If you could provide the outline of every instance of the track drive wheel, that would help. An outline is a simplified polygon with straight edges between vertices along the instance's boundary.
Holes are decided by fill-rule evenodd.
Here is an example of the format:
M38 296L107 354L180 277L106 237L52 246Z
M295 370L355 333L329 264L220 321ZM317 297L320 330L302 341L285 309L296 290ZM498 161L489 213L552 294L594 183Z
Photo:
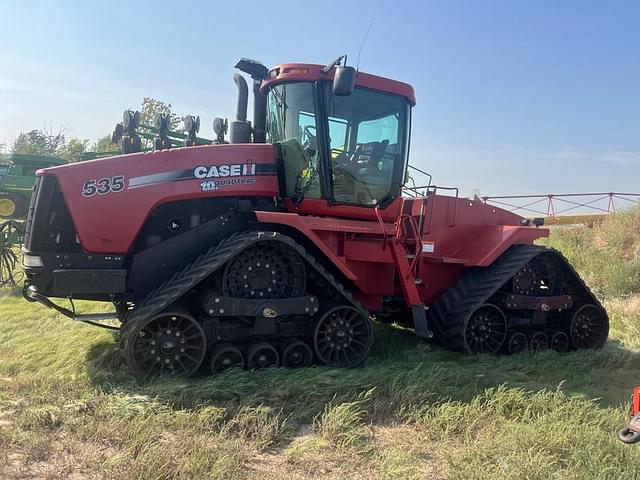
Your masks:
M213 374L220 373L232 367L243 368L245 363L244 357L241 351L237 348L230 344L218 344L213 350L211 354L210 365L210 369Z
M463 340L465 350L470 353L496 353L502 348L507 336L507 323L506 318L501 309L492 304L484 304L477 309L469 316L464 325L463 330Z
M289 368L297 368L309 366L313 363L313 353L310 347L304 342L297 340L289 344L284 350L282 356L282 366Z
M570 326L570 340L574 348L579 349L594 349L602 347L606 341L608 335L609 325L608 318L602 309L592 304L587 304L580 307L575 313L572 318Z
M197 372L205 357L207 345L205 334L199 323L186 311L182 309L177 308L162 312L135 326L133 330L125 332L128 338L124 346L124 354L129 367L138 378L147 379L159 374L167 374L181 376L190 376Z
M249 369L260 368L265 368L279 365L279 356L277 350L270 344L266 342L260 342L251 346L247 354L247 364Z
M368 354L373 342L373 330L369 319L360 311L353 307L344 305L333 308L323 315L318 321L315 328L313 341L316 354L321 362L328 365L338 367L353 367L363 362Z
M508 353L513 354L520 354L526 352L528 349L528 340L525 334L521 332L514 332L509 338L507 342L507 349Z
M546 296L551 296L559 293L562 282L560 275L560 270L554 261L553 253L542 253L534 258L514 275L512 280L514 293L521 295Z
M263 241L242 251L231 261L226 266L223 277L223 291L225 295L243 298L288 298L303 295L306 287L306 273L304 263L298 254L290 248L278 242Z

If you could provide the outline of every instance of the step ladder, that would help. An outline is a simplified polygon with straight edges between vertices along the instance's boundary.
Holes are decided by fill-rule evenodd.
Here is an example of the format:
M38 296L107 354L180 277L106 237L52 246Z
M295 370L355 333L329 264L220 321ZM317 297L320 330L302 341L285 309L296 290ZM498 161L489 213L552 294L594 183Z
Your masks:
M391 239L387 236L381 216L376 207L376 214L383 229L384 238L383 243L383 248L389 247L406 303L411 308L415 333L419 336L425 338L432 338L433 334L428 325L426 314L426 308L417 287L423 283L420 272L422 263L423 247L421 232L422 219L425 209L421 209L420 222L412 215L402 214L398 217L395 223L395 233Z

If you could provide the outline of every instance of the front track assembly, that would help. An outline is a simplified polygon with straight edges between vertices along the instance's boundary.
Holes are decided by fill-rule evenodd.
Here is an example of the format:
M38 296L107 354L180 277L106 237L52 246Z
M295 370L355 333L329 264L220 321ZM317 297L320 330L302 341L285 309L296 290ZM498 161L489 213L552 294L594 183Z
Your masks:
M315 362L338 367L348 367L360 364L367 356L373 340L373 332L367 313L345 288L293 239L279 233L252 231L233 235L219 243L160 286L126 313L120 333L120 350L131 373L143 380L159 374L194 375L205 363L214 374L232 367L261 368L280 365L291 368L307 366Z
M538 246L518 245L512 247L488 267L471 269L462 276L459 281L434 303L428 313L437 340L448 348L469 353L521 353L527 351L541 351L551 348L559 352L581 349L591 349L603 346L608 336L609 322L605 310L563 256L558 251Z

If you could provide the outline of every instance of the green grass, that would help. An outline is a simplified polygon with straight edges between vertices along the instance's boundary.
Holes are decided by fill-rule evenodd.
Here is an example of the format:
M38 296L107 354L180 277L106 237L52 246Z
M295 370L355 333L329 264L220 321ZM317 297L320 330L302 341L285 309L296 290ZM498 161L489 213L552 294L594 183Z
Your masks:
M222 375L183 379L163 379L140 386L115 366L116 339L112 332L74 323L43 307L25 302L16 291L0 290L0 478L125 478L154 479L176 478L263 479L315 478L412 479L625 479L640 478L640 448L621 444L616 438L616 431L627 419L627 401L637 379L640 360L640 298L637 283L622 289L614 271L594 269L593 274L600 277L611 318L611 339L602 351L561 354L549 352L506 357L460 355L428 344L401 327L376 325L376 343L364 367L347 370L317 367L300 370L229 371ZM562 248L584 274L594 264L590 258L580 260L581 251L608 227L595 230L563 230L551 243ZM636 243L617 240L609 258L618 258ZM81 303L77 308L102 308Z
M612 340L603 350L596 352L526 354L512 357L464 356L426 344L408 331L393 326L378 326L376 346L363 368L345 370L317 367L300 370L231 371L222 375L184 380L166 379L140 386L112 364L116 343L112 333L68 321L46 309L5 293L0 300L0 478L57 478L73 474L94 478L459 478L632 478L640 465L640 450L621 444L615 437L616 430L626 419L626 401L636 378L640 354L640 338L628 326L640 324L640 300L611 302Z

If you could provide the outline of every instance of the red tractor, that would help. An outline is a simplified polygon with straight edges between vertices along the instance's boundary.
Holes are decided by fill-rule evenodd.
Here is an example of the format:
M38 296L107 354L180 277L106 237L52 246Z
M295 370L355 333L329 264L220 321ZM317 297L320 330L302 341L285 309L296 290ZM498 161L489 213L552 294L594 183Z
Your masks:
M318 363L348 368L364 361L373 343L372 319L397 321L409 325L420 336L464 353L513 353L550 348L561 351L602 347L608 337L608 317L602 306L559 252L532 244L549 232L510 212L457 196L457 190L433 186L407 188L411 109L415 104L414 89L408 84L360 72L344 64L344 56L328 65L283 64L269 70L258 62L243 59L235 66L253 78L253 122L246 121L248 85L239 73L234 77L239 90L237 119L229 123L229 144L219 134L217 144L135 153L40 170L27 222L23 264L26 272L25 295L82 322L99 323L106 315L79 314L52 302L51 297L113 302L120 327L120 350L131 372L142 378L161 373L192 375L205 364L216 373L236 364L249 368L277 365L296 367Z

